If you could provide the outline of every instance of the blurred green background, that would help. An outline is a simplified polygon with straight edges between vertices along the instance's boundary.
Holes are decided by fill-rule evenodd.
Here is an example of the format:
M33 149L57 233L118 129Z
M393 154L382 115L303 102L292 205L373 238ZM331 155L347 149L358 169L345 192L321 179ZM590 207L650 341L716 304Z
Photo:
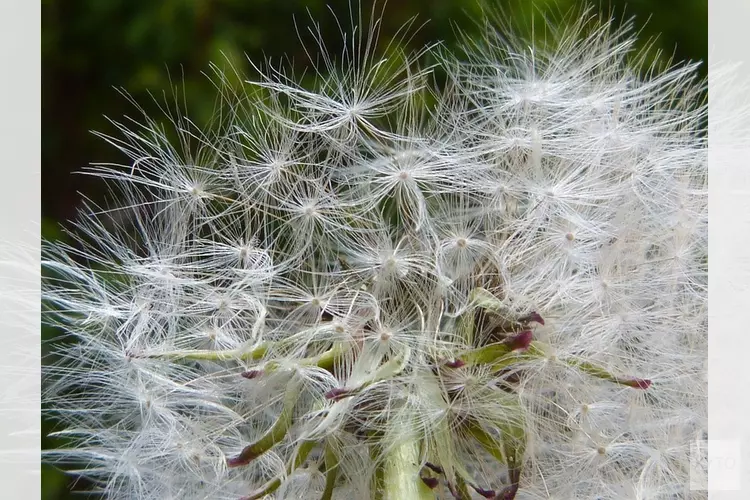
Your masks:
M113 133L113 128L104 115L116 119L135 110L113 87L122 87L148 110L154 107L149 91L158 97L177 83L187 99L190 116L200 123L207 121L214 107L215 89L205 74L211 61L221 65L228 57L241 71L251 71L246 58L258 62L287 55L297 63L306 59L295 30L295 17L300 27L309 24L309 13L320 24L328 46L335 49L340 41L334 18L327 8L346 18L349 12L349 0L42 0L42 234L49 239L60 238L59 224L74 218L83 194L97 201L104 195L103 184L90 177L73 174L89 163L124 162L116 150L90 132ZM655 46L676 61L707 61L707 0L611 0L594 4L598 10L621 20L633 16L636 29L641 30L641 44L658 35ZM415 48L440 39L449 45L456 40L455 24L469 34L476 28L473 23L481 9L477 0L390 0L386 5L382 34L386 42L404 22L417 15L416 26L427 22L409 42ZM512 24L529 31L533 20L540 27L543 15L558 16L583 3L567 0L488 0L480 3L490 9L501 7L511 17ZM73 482L59 471L44 465L42 475L42 499L72 499L71 490L86 490L86 481ZM48 448L64 444L45 437L41 446ZM43 436L54 428L49 422L43 421ZM373 0L362 0L363 9L369 13ZM54 332L45 329L42 334L48 339ZM700 70L705 77L705 63Z

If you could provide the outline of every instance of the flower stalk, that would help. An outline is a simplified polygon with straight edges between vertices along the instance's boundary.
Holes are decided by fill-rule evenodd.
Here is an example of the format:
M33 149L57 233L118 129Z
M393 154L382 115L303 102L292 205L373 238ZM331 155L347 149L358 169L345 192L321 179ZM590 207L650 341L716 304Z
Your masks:
M420 441L414 437L405 437L393 449L388 451L384 458L383 473L383 500L398 500L402 499L417 500L433 500L435 496L431 488L421 479L420 472L422 468L420 452Z

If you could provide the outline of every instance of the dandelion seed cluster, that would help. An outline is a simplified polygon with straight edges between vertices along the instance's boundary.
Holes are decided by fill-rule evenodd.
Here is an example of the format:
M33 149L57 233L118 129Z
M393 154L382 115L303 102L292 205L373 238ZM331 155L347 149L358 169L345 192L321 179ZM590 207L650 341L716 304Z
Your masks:
M705 110L692 65L640 72L628 29L586 15L560 29L550 26L550 42L542 47L501 35L488 19L479 43L466 38L460 55L434 47L410 55L390 48L377 57L378 22L376 17L343 37L346 49L336 58L321 43L311 59L318 83L303 88L292 75L270 66L240 90L216 71L222 112L217 127L203 131L176 113L167 113L168 131L157 117L117 125L121 137L104 137L128 156L129 164L94 166L88 172L109 182L121 203L103 210L90 204L70 235L72 243L46 243L45 318L69 336L57 345L45 397L69 444L47 456L92 481L107 499L343 498L648 499L689 498L689 446L706 429L707 225ZM417 66L427 52L435 66ZM441 86L433 83L436 72L447 76Z

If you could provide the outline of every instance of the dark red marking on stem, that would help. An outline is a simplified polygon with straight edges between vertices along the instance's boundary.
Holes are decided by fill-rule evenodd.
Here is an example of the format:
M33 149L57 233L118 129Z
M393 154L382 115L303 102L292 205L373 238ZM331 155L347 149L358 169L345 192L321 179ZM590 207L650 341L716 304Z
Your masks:
M421 476L420 478L425 485L427 486L431 489L435 489L439 484L439 480L436 478L427 477Z
M484 489L474 485L470 485L479 495L485 498L492 499L494 499L497 493L493 490Z
M226 463L229 468L232 468L246 465L252 461L259 456L259 455L252 445L243 449L240 454L233 458L228 458Z
M516 496L519 487L518 484L512 484L507 486L496 495L493 500L514 500Z

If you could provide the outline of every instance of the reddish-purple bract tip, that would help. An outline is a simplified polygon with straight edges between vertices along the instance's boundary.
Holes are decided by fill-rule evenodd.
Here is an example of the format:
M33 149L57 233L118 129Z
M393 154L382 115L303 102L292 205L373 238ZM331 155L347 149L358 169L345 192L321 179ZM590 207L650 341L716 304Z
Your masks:
M334 401L338 401L350 395L351 391L347 389L343 388L335 388L324 394L326 398Z
M513 351L518 350L527 349L531 343L533 339L533 334L531 330L526 330L506 340L506 343L510 346Z
M429 462L426 462L425 465L427 467L437 474L443 474L443 472L444 472L442 468Z
M449 367L450 368L457 369L462 367L465 366L465 362L463 360L459 359L453 359L455 360L447 361L445 362L445 366Z
M244 456L241 454L233 458L228 458L226 461L227 467L232 468L241 466L246 465L252 461L252 460L257 457L253 456Z
M438 486L439 482L437 478L425 477L420 477L424 484L430 488L430 489L434 489Z
M536 312L532 312L517 320L523 323L528 322L532 322L532 321L540 324L543 325L545 324L544 319Z
M261 370L249 370L242 373L241 374L242 377L248 379L253 379L261 375L262 375L263 371Z
M644 389L644 390L649 388L651 384L651 380L647 379L640 379L636 378L626 382L625 385L635 388L640 389Z

